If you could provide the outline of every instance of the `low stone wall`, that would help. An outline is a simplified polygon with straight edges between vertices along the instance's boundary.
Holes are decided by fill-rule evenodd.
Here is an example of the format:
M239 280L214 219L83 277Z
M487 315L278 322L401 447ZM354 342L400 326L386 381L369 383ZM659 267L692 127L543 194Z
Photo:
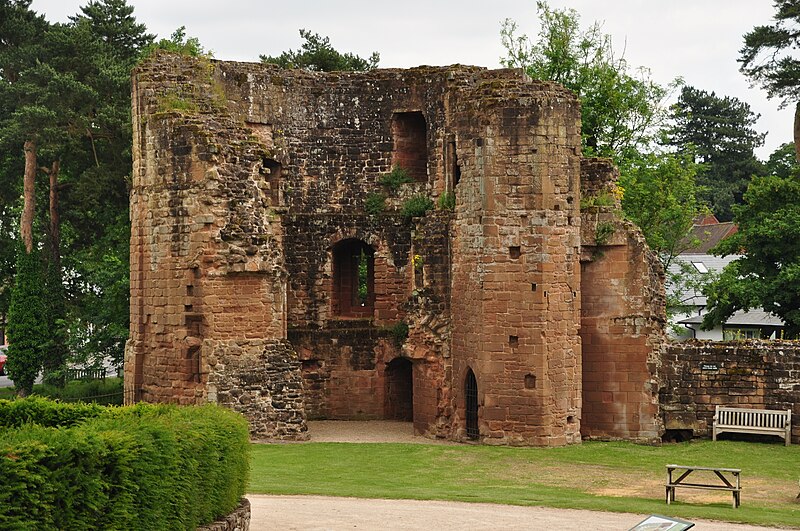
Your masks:
M792 409L792 443L800 443L800 343L792 341L734 341L730 342L689 341L668 344L660 371L660 384L659 397L666 430L691 430L695 436L711 436L715 405L783 410Z
M254 339L254 340L205 341L203 345L203 358L208 361L208 400L230 408L243 414L249 420L251 437L259 439L303 440L308 439L300 361L291 344L285 340Z
M198 527L196 531L248 531L251 519L251 505L248 499L242 498L239 506L231 513L205 526Z

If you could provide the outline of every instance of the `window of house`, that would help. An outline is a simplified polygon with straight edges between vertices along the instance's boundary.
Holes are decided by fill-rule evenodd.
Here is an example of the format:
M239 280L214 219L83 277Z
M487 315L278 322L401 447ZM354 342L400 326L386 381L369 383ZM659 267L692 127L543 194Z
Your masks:
M692 262L692 264L698 272L702 273L704 274L709 272L709 271L703 262Z
M756 328L742 328L739 327L735 328L723 328L723 340L729 341L751 339L760 339L761 337L760 329Z
M349 317L372 317L374 309L374 250L362 240L348 239L340 242L333 248L333 270L334 280L333 313L338 316Z

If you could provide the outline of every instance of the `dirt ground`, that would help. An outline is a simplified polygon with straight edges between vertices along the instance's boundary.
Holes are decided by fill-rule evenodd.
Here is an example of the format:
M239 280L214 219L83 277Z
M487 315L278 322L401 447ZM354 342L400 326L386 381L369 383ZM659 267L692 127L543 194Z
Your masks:
M538 529L574 531L616 531L629 529L648 516L643 514L597 512L579 510L438 501L396 500L343 498L318 496L269 496L248 494L252 509L251 531L274 530L423 530L450 529L475 530L501 529L509 531ZM311 421L309 425L310 442L395 442L429 444L458 444L447 441L435 441L413 435L411 423L386 421L354 422L332 421ZM774 528L695 520L697 531L741 531L774 530Z

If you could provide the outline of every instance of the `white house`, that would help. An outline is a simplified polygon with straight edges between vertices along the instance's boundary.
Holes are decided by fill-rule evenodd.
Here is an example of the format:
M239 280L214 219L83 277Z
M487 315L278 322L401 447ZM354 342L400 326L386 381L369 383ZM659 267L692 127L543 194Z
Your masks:
M673 285L668 288L687 310L670 315L670 336L676 339L703 339L716 341L746 339L773 339L782 337L784 324L781 319L762 310L740 311L731 316L725 323L707 331L701 329L701 324L706 313L707 299L699 289L687 288L677 294L678 286ZM681 275L686 266L701 277L721 272L724 267L741 256L731 255L723 257L715 256L708 253L721 240L736 232L737 228L734 223L719 223L713 216L709 216L694 226L690 236L692 244L689 249L675 258L667 271L671 275Z

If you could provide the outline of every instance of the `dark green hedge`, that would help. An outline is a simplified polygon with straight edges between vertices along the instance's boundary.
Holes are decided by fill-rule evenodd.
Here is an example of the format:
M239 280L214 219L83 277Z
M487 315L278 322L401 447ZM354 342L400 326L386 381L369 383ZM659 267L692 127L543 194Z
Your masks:
M107 409L96 404L80 403L70 404L55 402L42 397L32 396L25 399L9 400L0 400L0 427L4 428L19 427L29 423L33 423L47 427L69 427L92 417L96 417L102 414Z
M0 432L0 529L194 529L234 510L245 490L248 473L248 430L246 421L238 414L212 405L193 407L141 404L131 407L103 409L97 416L85 415L83 422L59 428L33 424ZM65 408L87 408L87 405L68 405L53 403L53 411ZM68 416L61 414L41 414L44 420Z

